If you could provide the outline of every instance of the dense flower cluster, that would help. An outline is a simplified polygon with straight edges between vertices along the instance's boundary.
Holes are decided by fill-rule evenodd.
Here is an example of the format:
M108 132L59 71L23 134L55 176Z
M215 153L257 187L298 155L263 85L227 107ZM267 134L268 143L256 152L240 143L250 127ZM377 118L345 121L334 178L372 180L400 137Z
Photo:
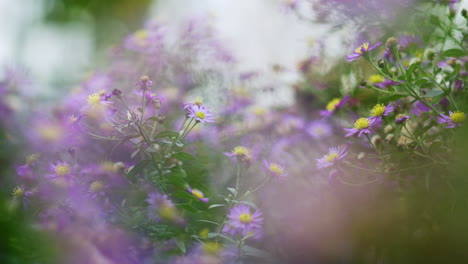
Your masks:
M455 216L466 219L464 204L466 180L455 172L465 164L456 160L465 153L462 138L465 129L468 67L466 12L456 16L458 1L431 1L436 7L427 19L415 18L420 28L409 27L401 33L388 26L365 37L355 36L354 52L337 60L324 57L324 42L303 60L297 70L301 77L294 85L295 103L289 106L264 107L253 99L257 94L272 91L271 82L263 85L258 72L236 72L233 57L224 47L203 18L195 18L178 27L154 21L128 36L112 53L110 67L91 74L78 86L51 107L35 106L41 113L32 112L27 102L22 109L5 98L16 97L28 102L22 91L30 82L21 82L10 72L0 84L0 119L12 143L21 142L24 159L16 162L16 184L8 190L15 205L34 215L35 226L64 241L62 251L74 253L64 257L67 263L266 263L398 263L401 259L401 246L419 248L440 236L440 229L452 235ZM334 0L313 6L317 16L325 22L343 13L358 25L371 22L379 10L385 9L381 22L389 23L402 7L413 6L414 1L385 1L375 2ZM288 9L298 11L306 2L297 0L284 3ZM191 97L215 86L206 100ZM278 66L274 69L279 75L287 71ZM426 29L428 25L435 28L428 37ZM398 34L381 44L389 34ZM372 19L364 16L372 11ZM224 90L228 83L234 87Z

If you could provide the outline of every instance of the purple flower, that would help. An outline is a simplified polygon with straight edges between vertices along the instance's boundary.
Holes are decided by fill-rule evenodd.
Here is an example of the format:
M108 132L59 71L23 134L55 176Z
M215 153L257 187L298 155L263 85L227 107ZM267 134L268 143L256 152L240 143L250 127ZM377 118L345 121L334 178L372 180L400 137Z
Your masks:
M199 200L206 203L209 202L209 199L205 197L204 196L203 192L197 189L192 189L190 186L189 188L188 186L187 191Z
M153 83L147 75L142 75L140 79L136 84L137 85L143 90L147 90L151 88Z
M443 124L447 124L446 128L454 128L463 124L461 124L466 118L465 113L460 111L453 111L455 112L449 111L449 116L442 114L441 115L437 117L437 122Z
M285 180L285 176L286 178L288 174L284 172L284 167L274 162L267 162L264 158L263 162L262 162L265 169L270 175L276 179L281 180Z
M223 233L228 233L234 236L236 235L240 235L244 237L248 235L252 235L254 239L260 239L262 235L262 230L263 220L262 214L259 209L252 213L250 207L242 204L238 204L231 209L228 215L228 220L227 224L223 227Z
M229 157L234 157L239 161L249 163L253 161L253 157L250 150L247 148L243 146L237 146L230 152L224 152L224 156L225 155Z
M159 194L159 193L154 192L149 194L146 200L149 204L149 209L148 213L149 217L156 220L161 219L180 223L184 221L179 215L172 201L168 199L168 196Z
M331 134L332 130L332 127L327 123L323 121L319 120L315 121L314 121L309 124L306 129L306 132L315 139L320 139L326 136Z
M402 114L398 114L395 119L395 123L397 124L401 124L401 123L405 122L405 121L410 119L410 116L408 115Z
M45 177L50 178L63 177L71 174L71 168L69 164L65 162L58 161L58 162L54 164L50 164L49 169L51 173Z
M359 138L362 134L369 134L373 132L376 130L382 121L382 116L377 116L379 117L364 118L360 118L355 121L354 126L353 128L349 129L350 128L345 128L345 130L349 133L344 136L347 137L353 136L357 134Z
M329 167L333 165L337 162L342 159L348 154L347 149L347 147L337 146L339 147L333 147L329 148L329 152L319 159L315 159L317 160L317 168L321 169Z
M197 105L193 104L186 107L187 115L189 117L194 118L197 122L206 123L213 123L214 121L214 114L210 112L210 108L202 105Z
M420 101L417 101L413 106L411 113L417 116L419 116L423 113L431 111L431 108L427 106L427 105Z
M367 42L365 43L362 44L362 45L355 49L355 50L351 55L347 55L346 57L347 61L351 62L360 57L364 55L369 51L373 50L380 46L382 43L383 42L378 42L373 45L369 45L371 44Z
M379 117L386 116L387 116L394 111L395 107L390 103L386 106L383 104L379 104L375 105L371 111L371 115L370 119L375 119Z
M320 111L320 115L324 117L328 117L332 115L334 112L340 108L349 101L350 97L351 96L347 95L341 99L339 98L335 98L330 101L326 106L326 110L322 110Z

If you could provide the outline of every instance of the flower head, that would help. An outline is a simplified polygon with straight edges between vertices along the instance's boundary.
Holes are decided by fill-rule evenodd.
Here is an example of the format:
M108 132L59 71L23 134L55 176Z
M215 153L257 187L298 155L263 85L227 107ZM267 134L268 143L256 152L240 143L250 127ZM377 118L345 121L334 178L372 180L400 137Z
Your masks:
M149 216L153 219L159 219L171 221L176 222L182 222L182 219L176 209L172 201L168 199L167 195L162 195L158 193L150 193L145 201L149 203Z
M338 146L340 147L335 147L329 148L329 152L319 159L317 159L317 167L320 169L332 166L333 165L337 162L342 159L348 154L347 149L347 147L346 147Z
M209 199L205 197L204 196L203 192L197 189L192 189L190 186L189 188L188 186L187 191L190 193L199 200L206 203L210 200Z
M319 139L325 137L331 133L332 131L332 129L330 125L326 122L319 120L315 121L314 121L307 126L306 128L306 132L315 139Z
M381 45L383 43L381 42L377 42L376 44L372 45L370 43L366 42L367 43L363 43L362 45L355 49L355 50L351 55L347 55L346 58L349 62L353 61L358 58L366 54L367 54L367 52L375 49Z
M449 111L449 116L442 114L441 115L437 117L437 122L443 124L443 123L447 124L446 128L453 128L459 126L461 126L464 121L465 121L466 117L465 113L460 111Z
M245 162L251 162L253 159L251 152L249 149L243 146L237 146L230 152L225 152L224 154L229 157L236 157L237 159L237 160Z
M214 121L214 114L210 112L210 108L202 105L191 104L193 105L189 105L186 109L188 118L189 117L194 118L197 122L206 123L213 123Z
M348 137L356 135L360 136L364 134L369 134L373 132L374 132L374 130L378 128L378 127L382 121L382 117L380 116L376 116L378 117L364 118L360 118L355 121L354 126L354 127L350 129L345 127L345 131L349 132L344 137Z
M50 164L49 170L52 173L45 177L51 178L62 177L69 175L70 173L71 175L71 167L68 163L60 161L55 164Z
M383 116L387 116L394 111L395 107L390 103L386 106L383 104L378 104L373 107L371 111L371 117L373 118Z
M340 108L346 103L349 101L350 97L351 96L347 95L341 99L339 98L335 98L330 101L326 106L326 110L322 110L320 111L320 115L326 117L331 116L334 112Z
M404 122L409 119L410 119L410 116L405 114L398 114L395 118L395 122L396 124L400 124Z
M254 239L258 239L261 237L262 233L263 218L261 212L258 210L252 213L250 207L246 205L240 204L233 207L230 211L228 215L228 223L224 226L223 231L224 233L228 233L232 235L239 235L243 236L252 235Z
M287 175L288 175L285 171L283 166L279 165L278 163L272 162L268 162L265 160L263 160L263 165L266 171L273 177L279 180L284 180Z

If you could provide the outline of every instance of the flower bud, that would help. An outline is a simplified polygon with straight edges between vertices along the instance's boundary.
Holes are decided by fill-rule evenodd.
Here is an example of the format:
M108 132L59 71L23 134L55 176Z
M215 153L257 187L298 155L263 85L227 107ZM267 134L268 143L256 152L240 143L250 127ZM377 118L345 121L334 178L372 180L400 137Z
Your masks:
M112 95L116 96L116 97L120 99L122 98L121 94L122 96L122 91L118 89L114 89L112 92Z
M386 125L384 129L384 133L387 134L388 134L392 133L394 129L392 125Z
M159 123L162 124L166 121L166 117L163 115L158 115L157 118Z
M393 142L394 138L394 134L389 134L385 137L385 141L389 143L392 142Z
M366 152L360 152L357 157L358 160L360 160L364 159L366 154L364 153Z
M382 138L378 135L374 135L371 139L372 144L375 146L376 146L382 143Z
M380 68L384 68L385 66L385 61L381 59L378 61L378 67Z
M391 38L388 38L386 42L386 46L390 49L394 48L392 47L397 47L399 45L399 41L394 37L389 37Z
M436 54L434 50L430 48L429 48L425 50L424 55L425 58L431 61L434 59Z

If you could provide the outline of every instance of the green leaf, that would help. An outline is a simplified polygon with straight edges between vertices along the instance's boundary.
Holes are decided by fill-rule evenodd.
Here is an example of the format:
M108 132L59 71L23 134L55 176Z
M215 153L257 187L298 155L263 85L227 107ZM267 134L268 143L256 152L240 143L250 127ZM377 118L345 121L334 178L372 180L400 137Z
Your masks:
M459 49L450 49L443 52L442 55L446 57L462 57L468 54L464 51Z
M438 96L444 93L444 91L440 89L433 89L423 96L425 98L430 98Z
M415 63L411 65L406 72L406 77L407 79L411 79L412 75L411 77L412 73L420 66L416 63Z
M177 138L179 135L179 133L178 132L170 131L162 131L157 134L156 138L162 138L166 137L173 138L173 137Z
M227 188L234 196L237 195L237 190L234 188L227 187L229 188Z
M179 152L173 155L173 157L177 159L182 161L191 160L196 160L196 158L192 155L188 153L184 152Z
M430 23L435 26L438 27L440 27L441 22L438 16L432 15L430 17Z
M186 249L184 241L176 240L176 243L180 251L184 254L186 253Z
M248 205L249 206L255 209L258 209L258 207L253 203L249 201L235 201L235 203Z
M236 242L231 238L219 233L208 233L208 238L220 237L226 239L227 241L231 241L230 242L235 244Z
M218 207L222 207L226 205L223 204L213 204L209 206L208 209L217 208Z
M187 192L183 191L176 191L178 192L174 192L172 196L179 198L188 199L196 199L195 197Z
M127 175L130 177L134 177L135 176L139 173L145 168L149 166L151 163L151 161L147 160L143 160L133 167Z
M422 78L418 80L415 83L415 85L421 88L425 88L424 87L429 81L426 79Z
M196 221L203 222L204 222L212 224L219 226L220 226L220 224L212 221L206 220L198 220Z

